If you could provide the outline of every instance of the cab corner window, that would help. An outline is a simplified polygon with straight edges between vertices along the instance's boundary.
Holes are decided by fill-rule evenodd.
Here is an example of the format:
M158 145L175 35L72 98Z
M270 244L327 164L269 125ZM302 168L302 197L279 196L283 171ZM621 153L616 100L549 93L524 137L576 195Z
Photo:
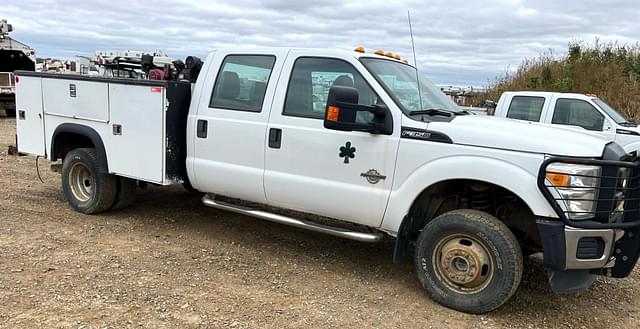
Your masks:
M262 110L267 84L275 62L275 57L270 55L230 55L225 58L220 71L217 76L209 106L211 108L216 108L245 111L258 112Z
M519 96L514 96L509 107L507 114L507 118L537 122L540 121L541 115L545 101L545 97Z
M374 91L352 65L342 60L327 58L300 57L295 62L291 74L283 111L283 115L320 119L324 118L329 90L332 86L345 86L357 88L359 95L359 104L364 105L383 104ZM356 120L363 123L370 122L373 118L373 113L359 112Z
M587 130L602 131L604 122L604 116L593 106L584 100L572 99L558 99L556 103L552 121L553 124L559 124L579 126Z

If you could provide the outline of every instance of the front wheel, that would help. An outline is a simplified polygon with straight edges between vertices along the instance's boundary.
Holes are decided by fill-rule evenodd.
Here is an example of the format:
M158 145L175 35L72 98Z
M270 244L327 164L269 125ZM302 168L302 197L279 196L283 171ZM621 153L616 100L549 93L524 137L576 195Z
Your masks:
M469 313L479 314L489 312L496 309L506 302L515 292L519 285L523 270L523 259L517 239L505 224L489 214L475 210L465 209L451 211L439 216L426 225L419 236L416 247L415 264L418 277L423 287L435 301L450 308Z
M71 151L66 155L63 161L61 178L64 195L69 204L77 211L87 214L93 214L108 210L113 204L116 197L116 180L114 176L106 173L98 161L94 149L86 148L79 148Z

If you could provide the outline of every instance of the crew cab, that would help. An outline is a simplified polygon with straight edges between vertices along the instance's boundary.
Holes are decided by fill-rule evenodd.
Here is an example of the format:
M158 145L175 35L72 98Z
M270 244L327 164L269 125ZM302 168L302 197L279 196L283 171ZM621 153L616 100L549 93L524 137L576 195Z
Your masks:
M587 94L529 91L518 91L514 92L504 92L498 102L495 111L495 116L554 125L559 125L595 133L619 144L628 152L637 152L640 148L640 129L636 123L630 122L622 115L604 101L596 96Z
M445 306L470 313L486 313L499 307L517 291L523 271L523 255L542 251L552 290L562 293L586 290L598 275L621 278L629 275L638 259L640 244L639 161L610 140L591 134L504 119L471 115L459 108L430 82L416 74L414 67L383 52L285 48L217 49L190 75L195 83L178 78L160 81L116 79L19 71L16 80L18 117L17 128L19 151L61 162L62 190L71 207L88 214L123 208L134 201L137 181L163 185L184 184L205 194L202 200L204 205L362 242L377 242L386 237L395 239L394 262L412 256L418 279L431 298Z

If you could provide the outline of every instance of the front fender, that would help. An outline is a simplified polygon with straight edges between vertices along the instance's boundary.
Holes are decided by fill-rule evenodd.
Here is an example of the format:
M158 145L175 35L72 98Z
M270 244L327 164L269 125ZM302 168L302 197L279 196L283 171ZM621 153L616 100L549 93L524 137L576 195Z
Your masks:
M448 180L465 179L482 181L500 186L510 191L522 199L536 216L558 218L557 214L544 197L538 188L536 175L515 164L499 159L465 155L451 156L434 160L421 166L410 175L396 188L395 184L390 196L389 204L382 223L381 229L391 233L397 233L403 219L408 213L411 206L420 193L434 184Z
M640 141L636 142L634 142L624 145L623 148L626 151L624 152L630 153L635 151L636 152L640 153Z

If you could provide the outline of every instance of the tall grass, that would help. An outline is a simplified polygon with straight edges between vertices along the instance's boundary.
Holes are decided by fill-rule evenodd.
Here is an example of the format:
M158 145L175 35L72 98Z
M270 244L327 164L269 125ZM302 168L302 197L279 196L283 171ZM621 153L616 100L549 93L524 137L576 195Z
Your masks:
M560 57L555 56L551 53L546 53L531 59L525 59L515 72L509 72L498 78L489 87L486 93L480 98L497 100L504 91L529 90L569 92L596 94L629 119L640 122L640 44L628 45L620 45L614 42L602 44L596 39L593 43L575 42L570 43L567 55Z

